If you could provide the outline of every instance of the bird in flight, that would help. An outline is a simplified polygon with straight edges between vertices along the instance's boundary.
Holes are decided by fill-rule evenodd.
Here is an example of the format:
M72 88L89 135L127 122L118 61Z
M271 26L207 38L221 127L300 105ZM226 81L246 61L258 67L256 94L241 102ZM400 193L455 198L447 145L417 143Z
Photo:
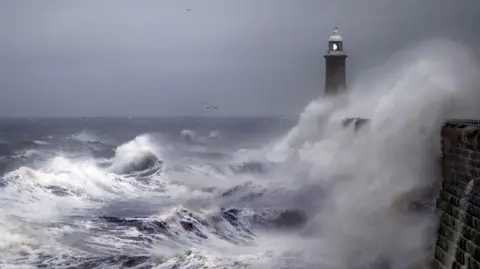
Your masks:
M213 105L209 104L205 102L203 102L204 107L208 109L213 109L218 110L219 108Z
M187 10L186 8L186 11L190 11L192 10L188 8Z

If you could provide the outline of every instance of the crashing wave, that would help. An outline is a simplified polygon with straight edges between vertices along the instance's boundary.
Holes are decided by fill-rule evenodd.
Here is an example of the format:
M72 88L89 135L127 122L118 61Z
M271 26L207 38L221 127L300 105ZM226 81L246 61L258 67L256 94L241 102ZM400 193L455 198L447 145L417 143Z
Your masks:
M142 135L129 142L120 146L116 150L112 165L110 167L110 171L119 174L127 174L144 171L151 169L155 169L157 170L161 169L163 162L159 157L159 150L157 145L152 140L150 136L146 135Z
M138 152L138 154L128 161L123 163L119 165L117 164L112 165L112 172L119 174L129 174L135 172L139 172L154 168L158 165L162 163L155 154L147 150Z

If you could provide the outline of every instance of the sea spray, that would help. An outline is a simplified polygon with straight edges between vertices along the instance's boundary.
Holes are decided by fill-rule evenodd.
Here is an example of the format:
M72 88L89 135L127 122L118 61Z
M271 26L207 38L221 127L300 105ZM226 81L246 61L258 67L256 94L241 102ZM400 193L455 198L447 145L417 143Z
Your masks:
M299 166L309 170L308 177L292 179L292 184L303 185L305 189L320 183L325 189L321 207L310 222L309 233L315 234L317 240L304 245L300 250L304 259L313 259L315 264L343 268L365 268L381 261L393 268L406 268L424 263L431 243L436 221L434 214L413 212L407 208L414 200L433 199L425 196L440 178L438 162L439 146L437 142L442 122L455 113L467 114L472 111L472 107L465 106L471 98L478 98L478 94L472 90L476 68L473 64L467 50L458 44L437 40L424 43L415 49L401 53L401 57L394 57L389 64L374 75L367 84L364 80L356 90L354 82L349 98L350 102L346 107L335 109L331 100L318 100L309 105L297 125L278 145L273 152L276 156L283 152L287 159L292 155ZM349 134L331 126L336 122L339 127L341 118L358 116L370 118L370 125L368 129ZM319 198L312 196L312 203Z

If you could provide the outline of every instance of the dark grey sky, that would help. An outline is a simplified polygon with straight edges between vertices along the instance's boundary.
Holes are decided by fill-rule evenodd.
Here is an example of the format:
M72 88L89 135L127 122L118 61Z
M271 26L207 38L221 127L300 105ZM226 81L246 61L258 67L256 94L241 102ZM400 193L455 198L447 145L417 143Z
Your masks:
M141 1L99 0L66 1L60 0L0 1L0 116L103 116L246 115L297 114L323 90L324 52L332 27L338 24L349 54L347 75L350 80L360 75L362 70L380 63L397 50L414 42L431 37L445 37L459 40L473 49L480 48L480 0L273 0L269 1L249 0L173 0L169 1L147 0ZM216 104L222 109L214 112L203 109L199 103L204 100Z

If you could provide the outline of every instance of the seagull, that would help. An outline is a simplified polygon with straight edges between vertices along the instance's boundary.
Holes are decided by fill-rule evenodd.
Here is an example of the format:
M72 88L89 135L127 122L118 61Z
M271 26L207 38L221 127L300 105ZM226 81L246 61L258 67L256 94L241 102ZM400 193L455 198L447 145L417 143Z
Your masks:
M210 104L203 102L204 107L208 109L210 108L213 109L218 110L219 108Z

